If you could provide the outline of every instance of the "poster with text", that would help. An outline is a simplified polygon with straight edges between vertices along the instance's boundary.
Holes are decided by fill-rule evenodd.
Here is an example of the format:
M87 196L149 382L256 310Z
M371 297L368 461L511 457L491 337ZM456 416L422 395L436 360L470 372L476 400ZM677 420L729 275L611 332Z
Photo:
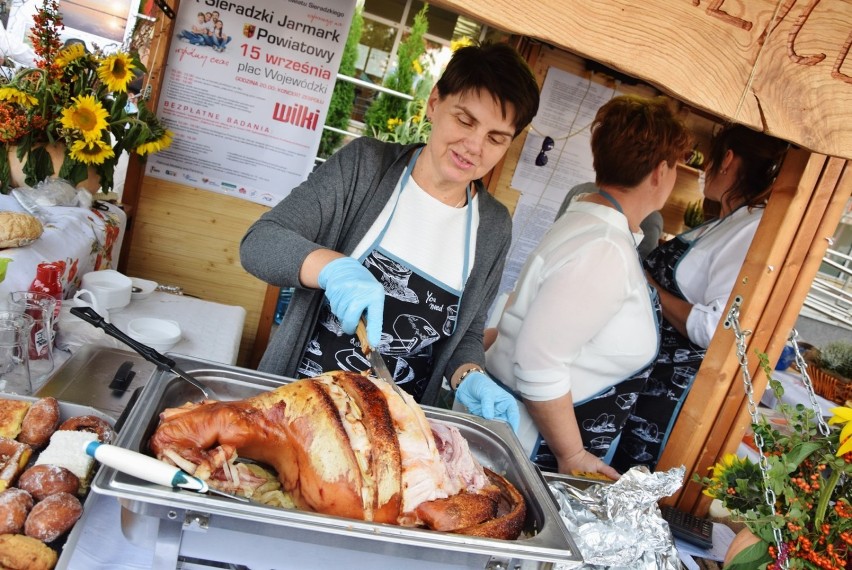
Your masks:
M258 0L237 3L225 0L186 0L180 3L157 113L174 135L172 146L149 157L144 171L150 176L270 205L276 204L311 173L355 6L355 0Z

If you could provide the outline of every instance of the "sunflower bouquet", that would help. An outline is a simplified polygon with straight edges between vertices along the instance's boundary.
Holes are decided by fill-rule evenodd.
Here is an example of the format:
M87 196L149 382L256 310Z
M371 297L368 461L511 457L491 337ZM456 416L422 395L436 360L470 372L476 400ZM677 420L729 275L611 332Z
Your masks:
M60 32L64 27L57 0L44 0L35 14L30 36L37 58L36 67L22 69L10 78L0 78L0 191L7 192L11 173L9 152L11 148L23 165L24 183L32 186L55 173L47 146L59 144L63 149L64 159L57 175L75 185L88 177L90 168L97 172L102 192L112 189L115 168L122 152L135 152L142 156L162 150L171 144L172 133L164 128L142 99L128 106L128 84L138 75L146 71L137 55L121 51L109 55L97 50L90 52L80 43L61 45Z
M779 416L773 419L764 419L751 427L756 435L762 437L767 464L766 479L775 499L774 509L769 506L761 466L750 459L727 455L713 467L711 477L694 476L695 481L703 485L705 494L721 501L736 521L742 521L760 540L734 557L726 569L823 569L846 570L852 567L852 420L852 408L841 406L831 409L832 417L821 428L815 411L801 404L794 406L781 403L777 405ZM761 355L761 364L779 400L784 388L771 376L771 370L765 355ZM775 534L780 532L780 547Z

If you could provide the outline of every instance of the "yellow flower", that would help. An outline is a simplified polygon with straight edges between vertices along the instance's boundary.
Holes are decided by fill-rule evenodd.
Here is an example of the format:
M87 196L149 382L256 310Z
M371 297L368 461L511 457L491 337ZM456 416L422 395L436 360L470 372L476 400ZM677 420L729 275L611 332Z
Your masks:
M473 45L473 40L468 37L464 36L456 40L451 41L450 49L454 52L460 48L467 47Z
M85 47L81 44L73 44L60 51L56 59L56 63L59 67L64 68L69 64L86 55Z
M135 68L129 55L125 53L118 53L105 58L101 63L98 69L98 76L107 86L109 90L113 91L126 92L128 84L134 76L132 70Z
M63 109L61 121L62 126L68 129L76 129L81 131L86 141L92 141L101 138L101 131L107 127L107 122L108 112L103 108L102 104L91 95L75 97L72 101L73 105L67 108Z
M390 118L387 122L387 127L389 131L393 131L396 127L397 126L402 124L403 122L401 119L397 118Z
M37 104L38 100L33 96L25 92L13 87L0 87L0 100L9 101L25 107L31 107Z
M412 65L413 69L416 74L420 75L424 72L422 66L418 60L413 60Z
M852 452L852 408L843 406L830 409L829 411L834 415L829 419L829 424L845 424L840 434L839 440L840 446L837 452L837 456L842 456L849 452Z
M714 465L713 467L712 480L719 480L725 472L728 469L734 465L740 459L734 454L729 453L724 455L721 461Z
M161 136L154 140L139 145L136 150L137 154L144 155L158 152L170 146L174 134L170 130L165 130Z
M106 159L114 157L114 152L110 145L100 140L94 140L90 141L84 140L77 140L72 143L70 147L70 157L75 160L87 164L103 164Z

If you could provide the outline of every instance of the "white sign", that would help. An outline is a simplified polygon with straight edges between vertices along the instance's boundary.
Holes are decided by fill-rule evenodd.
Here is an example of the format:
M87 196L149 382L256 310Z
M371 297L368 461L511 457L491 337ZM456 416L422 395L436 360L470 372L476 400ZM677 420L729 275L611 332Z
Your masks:
M276 204L311 172L355 6L355 0L256 0L250 3L221 0L197 0L181 2L159 102L158 116L176 134L171 147L147 158L146 175L271 205Z

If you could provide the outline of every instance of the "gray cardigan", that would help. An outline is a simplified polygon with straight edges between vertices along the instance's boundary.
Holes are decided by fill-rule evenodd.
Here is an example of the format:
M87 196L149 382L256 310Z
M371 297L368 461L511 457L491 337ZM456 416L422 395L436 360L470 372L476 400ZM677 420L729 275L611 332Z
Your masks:
M296 287L284 320L270 341L258 368L262 371L294 378L310 335L316 325L324 291L300 287L299 272L304 260L314 249L327 248L349 256L375 221L389 199L417 145L400 145L363 137L349 143L318 168L283 200L254 223L243 238L240 247L241 263L246 270L275 287ZM433 372L421 403L435 406L444 375L449 378L458 367L469 361L484 367L483 333L488 309L497 293L511 239L511 219L506 208L484 190L478 182L479 223L474 264L465 287L454 334L436 350Z

